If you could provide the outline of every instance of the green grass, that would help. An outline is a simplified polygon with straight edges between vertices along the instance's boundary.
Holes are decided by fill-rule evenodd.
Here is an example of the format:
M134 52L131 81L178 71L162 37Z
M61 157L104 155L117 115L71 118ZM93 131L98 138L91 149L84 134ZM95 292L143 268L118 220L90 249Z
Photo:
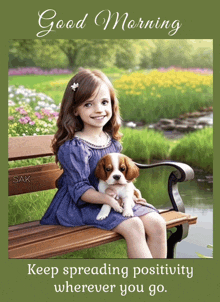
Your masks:
M13 225L36 220L40 220L48 207L53 198L55 194L56 190L50 190L48 191L44 191L33 193L24 194L15 196L10 196L8 202L8 225Z
M76 258L85 259L107 259L111 258L122 259L122 258L127 259L127 249L125 239L124 241L123 239L118 241L106 244L92 248L90 248L83 250L77 251L60 256L58 256L53 258L60 259L72 259Z
M154 130L148 129L147 128L143 129L139 129L122 128L122 132L124 135L122 140L123 144L123 148L122 152L134 160L141 161L148 163L152 160L160 160L167 159L169 152L171 142L161 133Z
M187 94L184 95L179 92L175 94L172 90L166 89L162 92L160 90L161 97L157 98L153 96L150 96L150 89L141 95L129 95L123 94L119 92L119 99L121 111L122 118L126 121L133 121L137 122L141 121L147 124L156 123L162 118L170 118L170 119L179 117L182 114L199 110L203 107L208 107L213 105L212 100L210 97L210 92L208 90L200 95L199 93L191 91Z
M170 159L177 161L184 162L194 167L200 168L209 173L213 173L213 128L206 128L199 131L186 135L176 143L176 144L172 149L170 155Z

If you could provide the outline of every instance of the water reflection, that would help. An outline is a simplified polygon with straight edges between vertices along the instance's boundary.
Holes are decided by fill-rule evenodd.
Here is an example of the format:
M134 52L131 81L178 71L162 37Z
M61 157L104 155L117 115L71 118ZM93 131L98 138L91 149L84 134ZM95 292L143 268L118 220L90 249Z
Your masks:
M212 256L212 250L207 248L207 244L213 244L213 185L209 177L201 171L195 171L195 179L187 182L179 183L179 191L183 200L186 209L186 213L198 216L198 221L196 225L190 226L189 235L182 242L177 245L176 256L178 258L198 258L197 252L198 253L208 256ZM157 167L157 168L140 171L140 175L135 185L141 190L142 194L147 200L158 208L164 208L171 207L171 202L170 202L167 190L167 182L169 175L173 169L172 167Z

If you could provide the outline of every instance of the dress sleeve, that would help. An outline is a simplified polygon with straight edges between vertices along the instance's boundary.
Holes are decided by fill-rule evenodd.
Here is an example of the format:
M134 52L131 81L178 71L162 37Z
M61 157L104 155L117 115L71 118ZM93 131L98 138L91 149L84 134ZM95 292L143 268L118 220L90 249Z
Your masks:
M116 150L116 152L120 153L121 152L123 148L120 142L116 140L113 140Z
M63 169L66 176L64 179L68 187L68 190L74 202L77 203L83 194L89 189L94 189L94 187L90 184L89 180L90 170L89 162L90 154L89 150L85 146L85 145L80 142L76 140L71 140L73 141L68 141L60 147L58 154L58 159Z

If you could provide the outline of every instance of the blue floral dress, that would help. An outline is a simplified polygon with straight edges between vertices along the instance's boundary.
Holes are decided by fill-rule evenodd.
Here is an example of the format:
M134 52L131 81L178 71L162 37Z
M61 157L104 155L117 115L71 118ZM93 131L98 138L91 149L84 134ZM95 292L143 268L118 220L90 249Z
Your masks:
M121 143L111 138L106 146L95 146L75 136L72 140L67 141L59 148L58 155L58 159L64 171L58 182L58 190L45 214L41 220L41 224L70 226L77 226L88 225L103 229L110 230L114 228L123 221L129 218L123 216L112 209L108 217L103 220L95 220L100 210L102 205L88 203L81 200L81 196L89 189L98 189L98 180L95 176L95 172L96 166L100 158L109 153L115 152L119 153L122 149ZM151 205L146 206L137 205L133 208L134 216L141 216L151 212L159 212Z

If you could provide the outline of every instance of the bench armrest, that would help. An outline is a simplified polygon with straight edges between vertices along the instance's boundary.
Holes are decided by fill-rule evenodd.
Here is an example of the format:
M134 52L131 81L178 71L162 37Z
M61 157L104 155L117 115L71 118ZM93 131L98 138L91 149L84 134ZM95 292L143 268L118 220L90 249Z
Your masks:
M145 164L135 163L139 169L147 169L156 167L161 166L171 166L175 168L175 171L171 172L168 181L168 192L173 208L175 211L179 211L185 213L185 207L181 197L178 190L178 182L181 182L190 180L194 178L194 172L192 168L188 165L183 163L168 161L164 161L166 162L162 162L151 164Z

